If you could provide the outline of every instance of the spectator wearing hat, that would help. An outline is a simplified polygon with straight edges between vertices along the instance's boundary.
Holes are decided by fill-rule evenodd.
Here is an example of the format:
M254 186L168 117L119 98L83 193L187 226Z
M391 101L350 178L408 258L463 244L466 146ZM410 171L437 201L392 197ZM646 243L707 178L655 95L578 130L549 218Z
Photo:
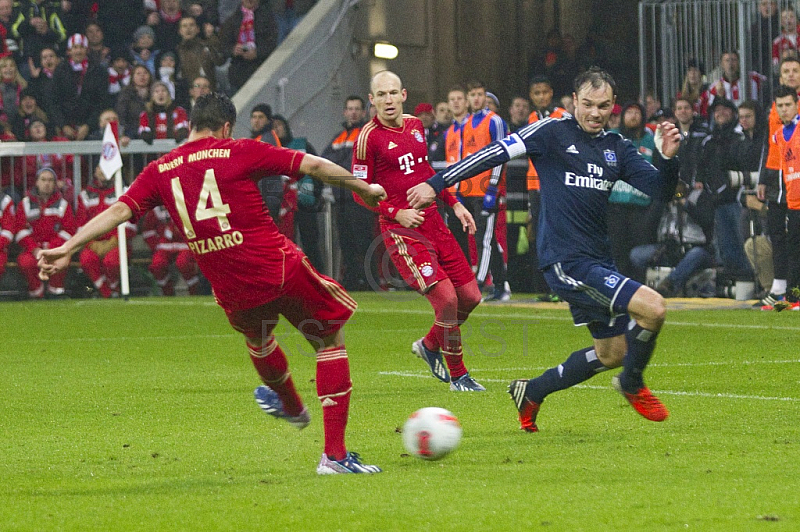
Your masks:
M715 209L715 228L717 251L727 274L740 280L751 280L753 273L743 248L744 237L740 228L740 220L743 210L738 197L742 186L731 182L730 171L751 171L759 169L761 146L743 134L738 125L736 105L730 100L717 96L708 111L713 120L711 133L702 141L696 175L695 188L704 189L713 195Z
M40 250L58 247L71 237L77 230L76 218L70 205L58 190L56 170L50 167L43 167L36 174L35 186L21 201L17 208L16 231L15 240L22 250L17 259L18 266L28 282L29 297L42 298L45 294L45 287L38 275L38 254ZM49 278L47 285L47 295L54 297L62 297L65 293L64 286L65 270Z
M491 111L499 115L499 110L500 106L499 99L493 92L486 91L486 107Z
M110 96L109 104L113 107L116 103L118 97L123 88L130 84L132 73L129 55L124 49L121 48L109 53L109 65L107 69L108 75L108 92Z
M30 0L25 2L20 2L19 7L15 10L16 18L13 24L15 31L13 36L19 39L23 53L23 60L27 60L28 57L37 58L43 48L48 47L58 50L63 44L67 38L67 32L60 16L59 3L48 0Z
M49 118L46 113L38 104L38 100L35 92L29 87L21 91L19 98L20 102L17 114L12 120L11 125L11 130L15 137L21 141L27 140L26 137L31 121L37 119L47 123Z
M158 50L155 46L155 32L150 26L144 25L138 28L133 34L133 40L130 51L133 64L140 64L146 66L152 75L156 76L156 58L158 54Z
M261 0L241 0L241 7L222 23L219 33L221 47L225 54L231 58L228 73L228 77L231 87L234 92L238 91L277 46L277 29L274 17L266 2Z
M28 58L28 66L30 75L29 82L29 86L35 93L39 106L50 115L50 103L53 90L53 78L56 68L61 61L61 59L53 48L46 47L41 50L39 57L35 62L33 58Z
M178 144L187 138L189 131L189 121L185 110L175 104L170 95L168 86L162 81L155 81L151 87L151 99L146 105L144 111L140 114L138 135L146 142L152 143L154 139L174 139Z
M107 70L99 64L93 64L88 61L88 41L84 35L74 34L68 40L68 58L56 67L53 78L53 89L49 108L53 123L63 136L71 140L84 140L89 133L92 125L96 123L99 113L108 106L109 99Z
M449 124L441 124L436 121L433 105L427 103L420 103L415 108L413 113L422 123L424 127L424 133L428 148L429 161L444 161L444 133L448 130Z

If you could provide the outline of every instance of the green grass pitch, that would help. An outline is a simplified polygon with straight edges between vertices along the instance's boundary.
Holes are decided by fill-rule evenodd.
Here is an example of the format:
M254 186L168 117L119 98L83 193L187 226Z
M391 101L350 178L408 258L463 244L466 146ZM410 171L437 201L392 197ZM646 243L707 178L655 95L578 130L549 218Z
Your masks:
M800 324L797 314L747 311L671 311L645 379L669 408L672 416L663 423L651 423L638 416L610 386L612 372L602 373L583 385L549 397L541 410L538 435L520 432L506 386L514 378L533 377L590 342L586 329L573 327L567 310L500 305L480 305L464 328L467 366L488 391L480 394L455 394L428 374L423 363L410 354L410 344L425 332L433 319L426 301L407 293L354 295L361 306L345 330L354 385L347 446L386 471L380 475L319 477L314 471L322 449L321 411L313 383L315 360L308 347L284 322L277 331L299 389L310 408L313 423L301 432L260 412L251 395L258 382L242 341L210 298L145 298L128 302L91 300L0 304L0 390L0 530L270 530L324 531L329 530L698 530L705 531L800 530ZM457 451L439 462L426 462L405 455L399 431L410 412L425 406L443 406L458 415L465 433Z

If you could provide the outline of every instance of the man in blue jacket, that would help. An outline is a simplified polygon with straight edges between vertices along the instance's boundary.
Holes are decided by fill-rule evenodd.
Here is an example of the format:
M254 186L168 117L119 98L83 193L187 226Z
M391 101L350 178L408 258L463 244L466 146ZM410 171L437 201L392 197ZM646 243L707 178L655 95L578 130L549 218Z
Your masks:
M607 202L611 188L618 179L653 197L671 198L677 181L679 164L675 158L680 142L679 132L673 124L660 125L660 148L664 161L661 172L640 156L633 145L619 135L604 131L615 102L616 86L612 76L594 67L575 78L574 89L575 117L549 118L534 123L507 137L488 146L409 190L408 198L412 207L419 208L430 203L438 191L485 170L526 154L536 166L540 179L542 208L540 212L537 242L539 266L553 291L568 302L576 325L587 325L593 338L593 345L572 353L565 362L534 379L514 380L508 388L518 410L522 431L537 432L536 417L544 398L551 393L576 385L607 369L623 366L623 371L612 379L614 386L642 416L653 421L663 421L668 415L667 409L643 383L643 372L650 359L666 315L665 300L655 291L618 273L611 258L606 219Z

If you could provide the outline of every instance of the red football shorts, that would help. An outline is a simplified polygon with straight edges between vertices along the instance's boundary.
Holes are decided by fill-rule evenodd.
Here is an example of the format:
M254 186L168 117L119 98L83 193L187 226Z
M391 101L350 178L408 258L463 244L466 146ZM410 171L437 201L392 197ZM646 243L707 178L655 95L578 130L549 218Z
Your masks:
M341 285L334 280L320 273L309 263L308 258L304 256L300 264L289 274L279 297L265 304L253 308L235 311L225 311L232 327L250 338L266 338L271 335L281 314L310 341L318 341L337 332L353 314L357 305Z
M455 238L440 219L427 221L417 229L404 228L398 224L384 224L382 228L385 245L401 277L407 284L418 292L425 293L438 281L450 279L455 288L475 281L475 276Z

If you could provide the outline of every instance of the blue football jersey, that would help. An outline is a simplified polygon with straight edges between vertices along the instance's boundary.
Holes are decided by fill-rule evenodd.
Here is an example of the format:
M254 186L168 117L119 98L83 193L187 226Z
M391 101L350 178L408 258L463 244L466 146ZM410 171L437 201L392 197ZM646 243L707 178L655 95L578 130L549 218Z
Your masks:
M642 157L631 143L616 133L603 132L594 136L585 132L573 117L566 115L561 118L549 118L535 122L477 152L429 179L428 184L438 191L489 168L526 154L534 164L540 178L541 202L537 238L538 266L543 269L555 263L584 259L591 259L611 263L611 253L606 220L608 198L615 181L622 180L653 198L660 198L663 189L670 196L678 177L677 159L665 160L660 171Z

